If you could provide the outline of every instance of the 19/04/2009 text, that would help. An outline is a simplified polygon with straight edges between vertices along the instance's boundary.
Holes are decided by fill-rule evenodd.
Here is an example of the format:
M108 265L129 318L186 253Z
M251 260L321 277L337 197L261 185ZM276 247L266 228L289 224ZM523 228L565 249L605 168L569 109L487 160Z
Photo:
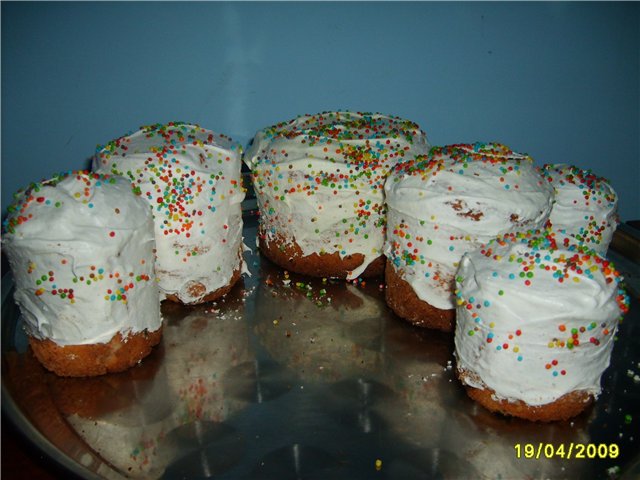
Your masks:
M560 444L556 445L549 443L540 442L536 444L532 443L516 444L514 446L516 458L533 459L547 458L580 459L609 458L613 459L618 457L620 453L619 446L614 443L608 444L604 443L600 444L588 444L578 443Z

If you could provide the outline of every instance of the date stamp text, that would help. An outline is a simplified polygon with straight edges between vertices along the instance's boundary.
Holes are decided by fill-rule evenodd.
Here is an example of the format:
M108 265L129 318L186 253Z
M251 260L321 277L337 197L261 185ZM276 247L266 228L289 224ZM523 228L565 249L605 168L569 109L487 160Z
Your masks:
M619 446L614 443L607 444L607 443L596 444L586 443L563 443L555 445L551 443L538 442L540 443L518 443L514 445L516 458L533 459L551 458L572 459L593 459L598 458L603 459L607 458L614 459L618 457L620 453Z

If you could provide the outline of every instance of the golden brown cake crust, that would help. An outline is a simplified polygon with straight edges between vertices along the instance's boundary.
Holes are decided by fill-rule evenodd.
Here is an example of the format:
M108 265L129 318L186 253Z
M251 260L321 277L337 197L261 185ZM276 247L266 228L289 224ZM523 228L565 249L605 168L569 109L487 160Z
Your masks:
M275 264L289 271L315 277L326 278L346 278L349 273L361 265L365 259L363 254L354 254L341 257L338 253L326 254L313 253L305 256L297 243L285 241L282 237L278 236L273 240L269 240L262 233L259 237L259 245L261 252ZM371 263L360 276L364 278L382 277L385 265L384 256L380 256Z
M48 339L41 340L29 336L29 343L35 356L42 364L46 368L61 376L78 377L93 376L124 371L137 363L149 354L154 346L158 344L162 337L162 326L154 332L145 331L129 335L124 339L119 332L107 343L61 346Z
M452 332L454 327L455 319L455 309L445 310L436 308L419 298L409 283L405 281L395 269L394 265L388 260L385 270L385 280L386 284L385 295L386 303L396 314L414 325L419 327L435 329L447 332Z
M491 411L532 421L543 422L549 422L567 420L580 414L590 406L594 399L592 395L584 391L573 391L548 404L537 406L529 405L519 400L511 402L505 399L497 399L492 389L481 389L464 385L467 395L481 405ZM457 376L464 383L464 378L469 375L466 371L458 369Z
M207 294L199 300L188 304L181 301L177 296L172 294L166 296L166 300L168 300L175 303L189 305L196 305L217 300L227 294L233 287L241 277L241 267L238 267L233 273L230 281L228 285L219 288L214 291ZM200 283L195 283L189 287L191 296L196 297L203 294L206 287Z

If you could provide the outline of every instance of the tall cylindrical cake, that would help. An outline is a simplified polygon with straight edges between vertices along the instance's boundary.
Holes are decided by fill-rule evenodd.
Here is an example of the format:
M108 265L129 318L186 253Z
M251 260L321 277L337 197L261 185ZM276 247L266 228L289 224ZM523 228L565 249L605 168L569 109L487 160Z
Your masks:
M244 195L241 179L241 147L226 136L219 135L195 125L180 123L149 126L117 139L98 149L93 161L93 170L128 177L142 198L147 200L154 215L157 250L156 269L161 293L168 299L186 304L195 304L214 300L227 293L240 277L243 268L242 219L241 205Z
M16 195L17 202L10 208L2 243L14 276L16 302L19 306L33 352L45 367L62 376L88 376L123 370L141 361L161 339L160 299L154 271L154 246L153 221L147 203L133 193L130 182L120 178L84 172L71 172L31 186Z
M386 272L387 285L386 296L388 305L399 315L415 325L452 332L455 315L454 276L462 255L501 234L532 228L541 228L547 220L551 208L553 191L534 166L531 157L514 152L504 145L477 143L434 147L427 156L398 166L390 175L385 188L388 208L387 219L388 230L385 251L388 261Z
M384 267L383 248L385 229L384 183L389 172L398 163L426 153L428 148L426 136L415 123L395 117L372 113L340 112L326 112L315 115L307 115L269 127L257 133L245 156L245 161L251 169L260 212L259 244L262 252L275 263L291 271L319 277L336 277L353 279L359 276L381 275Z
M619 283L621 278L611 263L583 246L573 250L557 247L548 232L514 233L464 255L457 273L457 320L455 342L458 374L470 397L490 410L531 420L546 421L566 419L579 414L601 391L600 378L609 363L619 319L628 309L629 300Z
M594 174L588 170L583 170L574 166L564 164L550 165L544 165L543 174L555 190L555 199L549 219L550 228L555 232L557 243L567 246L573 243L586 246L593 249L600 254L605 255L618 224L617 207L617 195L607 180Z

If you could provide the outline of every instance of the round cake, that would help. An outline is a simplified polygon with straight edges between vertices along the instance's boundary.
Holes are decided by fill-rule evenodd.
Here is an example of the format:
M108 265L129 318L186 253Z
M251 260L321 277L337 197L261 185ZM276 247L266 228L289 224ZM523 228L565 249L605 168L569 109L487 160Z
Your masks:
M4 225L3 247L13 272L15 284L15 300L20 309L31 348L35 355L46 368L61 376L89 376L121 371L139 362L161 339L160 300L154 270L154 246L153 221L147 203L133 193L130 182L120 178L84 172L70 172L36 184L17 194Z
M307 115L269 127L257 133L245 156L245 161L251 170L260 213L259 246L264 255L287 270L312 276L354 279L359 276L374 276L382 274L384 267L383 247L385 231L384 183L389 172L398 163L426 153L428 148L426 136L415 123L395 117L372 113L340 112L325 112L315 115Z
M471 398L490 410L513 416L539 421L563 420L580 414L601 391L600 378L609 363L619 319L628 309L629 299L620 285L621 278L611 263L582 246L574 250L558 248L548 232L533 231L505 236L463 256L456 278L457 314L455 340L458 375Z
M226 136L219 135L195 125L180 123L147 126L98 148L93 160L93 170L125 177L130 180L141 197L148 201L154 216L157 252L156 271L161 292L164 298L185 304L196 304L214 300L226 294L239 279L243 269L242 217L241 203L245 195L241 180L241 147Z
M449 331L453 330L455 314L454 276L462 255L499 235L516 231L543 227L551 209L553 191L534 166L531 158L513 151L501 144L475 143L432 148L428 155L397 166L390 175L385 188L388 208L385 253L388 262L386 272L386 301L396 314L417 326Z
M606 179L598 176L587 170L583 170L574 166L563 164L552 165L548 164L543 167L543 174L555 190L555 201L549 219L549 226L555 233L557 243L568 246L572 243L583 245L593 249L600 254L605 255L618 224L617 207L617 195Z

